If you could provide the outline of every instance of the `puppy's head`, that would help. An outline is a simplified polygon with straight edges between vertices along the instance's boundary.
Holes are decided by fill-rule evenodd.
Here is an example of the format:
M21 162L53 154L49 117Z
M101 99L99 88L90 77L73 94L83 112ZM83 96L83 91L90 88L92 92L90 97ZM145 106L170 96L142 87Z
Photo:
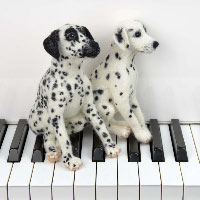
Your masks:
M147 33L147 31L145 27L141 22L134 20L127 20L129 21L125 21L122 26L119 27L116 32L113 39L115 44L120 48L123 50L128 49L130 49L135 52L142 52L149 53L153 52L158 46L160 44L150 36Z
M94 41L94 40L91 34L87 28L83 26L74 25L68 24L67 24L54 31L44 40L43 44L46 51L53 57L58 60L59 60L60 56L62 58L82 58L89 57L93 58L97 56L99 54L100 50L98 43Z

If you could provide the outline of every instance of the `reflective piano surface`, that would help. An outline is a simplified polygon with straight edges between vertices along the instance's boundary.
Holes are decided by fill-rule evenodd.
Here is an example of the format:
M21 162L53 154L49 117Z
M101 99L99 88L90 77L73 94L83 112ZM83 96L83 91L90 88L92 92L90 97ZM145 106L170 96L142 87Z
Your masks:
M153 139L152 143L147 145L138 143L132 135L127 139L119 138L113 135L113 139L119 144L122 150L118 158L107 158L103 150L101 143L91 127L86 128L82 133L75 134L71 136L74 154L81 157L83 162L82 168L75 172L70 171L64 167L62 161L55 163L49 163L45 158L45 153L43 147L43 140L41 136L36 136L31 132L25 119L20 119L17 125L8 125L4 119L0 119L0 200L8 199L11 200L62 200L66 199L73 200L129 200L133 199L148 200L195 200L199 199L200 191L200 124L182 124L176 119L171 120L171 124L159 124L156 119L151 119L148 125L153 135Z

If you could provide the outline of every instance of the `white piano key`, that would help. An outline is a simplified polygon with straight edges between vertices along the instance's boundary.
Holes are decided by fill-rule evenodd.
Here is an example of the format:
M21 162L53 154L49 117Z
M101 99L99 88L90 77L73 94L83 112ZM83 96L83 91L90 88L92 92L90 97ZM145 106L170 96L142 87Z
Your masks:
M161 183L160 178L159 167L157 162L152 162L151 157L149 144L142 144L140 145L141 155L141 162L138 163L139 165L140 186L140 200L160 200L161 198Z
M191 125L192 134L194 139L196 148L199 161L200 163L200 125Z
M117 198L117 158L108 158L106 155L105 162L98 162L97 164L97 168L96 187L96 198L99 200L116 200ZM115 143L116 140L116 136L112 135L112 138Z
M167 125L160 125L161 134L165 158L165 162L161 162L159 163L162 182L162 200L182 200L183 194L183 185L181 173L179 163L175 161L175 159L172 144L170 135L169 126Z
M53 179L52 188L52 192L53 200L63 200L63 197L67 197L68 200L73 200L73 191L74 175L74 171L71 171L67 169L61 159L60 161L55 164L54 176Z
M8 184L8 192L9 200L25 200L29 199L29 185L33 168L33 164L31 161L34 145L36 137L34 133L30 130L29 131L26 141L22 157L20 162L18 163L14 163L12 169Z
M7 160L9 154L9 150L15 131L17 126L15 125L9 125L6 133L5 136L2 146L0 150L0 199L5 200L7 199L7 184L12 167L13 164L12 163L8 163Z
M94 200L95 198L95 189L96 169L96 163L94 162L92 162L92 155L93 135L93 129L90 127L88 127L88 128L84 130L83 136L82 147L82 151L81 155L82 155L83 166L78 170L75 173L74 191L75 197L76 200Z
M183 178L184 186L184 200L195 200L199 199L200 193L200 167L194 143L192 136L191 130L189 125L182 125L181 127L184 139L186 146L187 153L189 162L180 162L181 169Z
M137 162L128 162L127 149L127 140L122 138L119 138L118 136L117 141L118 144L121 148L121 152L118 157L118 199L121 200L131 200L134 198L135 200L139 200L139 183L138 170L138 166Z
M38 162L34 164L31 181L30 184L30 192L31 200L52 200L51 187L53 177L54 169L54 163L51 163L45 158L44 162Z

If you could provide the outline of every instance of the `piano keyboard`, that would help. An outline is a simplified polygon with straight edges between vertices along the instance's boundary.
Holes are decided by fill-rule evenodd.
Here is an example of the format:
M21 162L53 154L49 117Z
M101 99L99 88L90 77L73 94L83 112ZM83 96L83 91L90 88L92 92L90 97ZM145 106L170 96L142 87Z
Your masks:
M49 163L45 158L45 153L43 147L43 138L40 136L36 136L31 132L25 119L20 119L18 125L7 125L5 120L1 118L0 123L0 200L52 200L61 200L65 199L72 200L140 200L199 200L200 192L200 125L196 124L188 124L180 125L179 120L173 119L170 124L159 124L157 120L153 119L148 123L153 136L153 142L147 145L138 143L131 134L127 140L112 136L113 140L117 142L122 150L118 158L107 158L100 142L97 136L90 127L86 128L83 132L71 136L73 147L73 153L82 158L83 166L76 172L70 171L63 165L62 161L55 163Z

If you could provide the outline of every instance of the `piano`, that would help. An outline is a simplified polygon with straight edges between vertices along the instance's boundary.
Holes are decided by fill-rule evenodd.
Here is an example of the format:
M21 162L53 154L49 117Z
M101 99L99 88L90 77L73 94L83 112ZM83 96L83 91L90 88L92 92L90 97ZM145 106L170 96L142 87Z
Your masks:
M107 158L103 149L101 143L96 134L90 126L86 127L82 132L71 135L74 155L81 157L83 165L79 170L74 172L66 169L62 162L50 163L45 157L45 152L43 146L43 140L42 136L37 136L31 132L26 119L20 119L16 125L7 124L6 119L0 119L0 199L3 200L65 200L137 200L198 200L200 195L200 124L192 124L182 123L177 119L173 119L168 123L159 123L157 119L150 119L148 126L152 133L153 139L150 144L139 144L132 134L126 139L112 135L113 140L120 145L122 151L117 158Z

